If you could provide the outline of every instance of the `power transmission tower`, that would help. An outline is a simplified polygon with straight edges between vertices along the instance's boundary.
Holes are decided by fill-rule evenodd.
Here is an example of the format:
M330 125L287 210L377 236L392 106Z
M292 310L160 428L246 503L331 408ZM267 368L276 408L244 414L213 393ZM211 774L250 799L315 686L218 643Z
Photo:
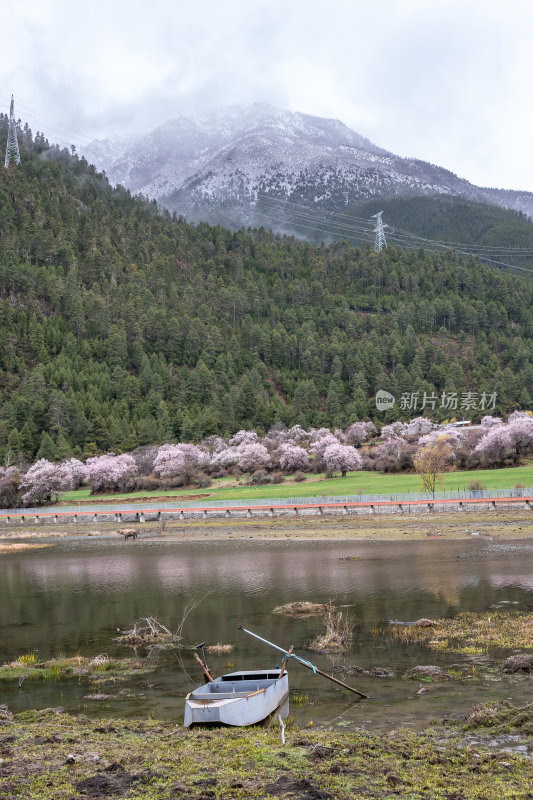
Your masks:
M11 100L9 124L4 168L7 168L13 160L17 166L20 164L20 158L14 109L14 99L12 94Z
M375 227L373 231L376 235L374 248L375 252L380 252L386 245L385 233L384 230L387 225L383 223L382 218L382 210L371 217L376 218L376 223Z

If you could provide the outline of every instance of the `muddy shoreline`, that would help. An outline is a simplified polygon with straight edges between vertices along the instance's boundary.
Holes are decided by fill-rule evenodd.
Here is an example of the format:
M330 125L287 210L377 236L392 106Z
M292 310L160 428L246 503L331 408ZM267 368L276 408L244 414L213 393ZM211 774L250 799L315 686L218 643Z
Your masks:
M190 541L210 539L215 540L255 539L262 540L380 540L384 541L405 540L424 540L428 538L455 539L468 539L472 537L500 539L522 539L533 538L533 513L529 510L514 509L464 513L412 514L407 517L383 514L372 516L332 516L299 518L289 517L248 519L244 518L203 520L165 521L164 527L155 522L129 523L138 534L138 540L146 539ZM123 540L116 523L106 522L100 524L80 522L66 526L51 523L14 525L0 529L0 554L8 552L10 542L79 536L96 538L114 536ZM135 541L126 541L123 546L135 546Z

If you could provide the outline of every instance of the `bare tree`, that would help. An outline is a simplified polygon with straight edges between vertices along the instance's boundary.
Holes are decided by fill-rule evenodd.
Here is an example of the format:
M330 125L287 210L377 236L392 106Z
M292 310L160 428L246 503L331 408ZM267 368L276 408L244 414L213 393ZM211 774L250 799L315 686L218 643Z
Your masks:
M420 476L424 490L428 492L434 493L439 474L448 471L452 466L455 456L446 436L442 436L422 447L414 454L413 459L416 473Z

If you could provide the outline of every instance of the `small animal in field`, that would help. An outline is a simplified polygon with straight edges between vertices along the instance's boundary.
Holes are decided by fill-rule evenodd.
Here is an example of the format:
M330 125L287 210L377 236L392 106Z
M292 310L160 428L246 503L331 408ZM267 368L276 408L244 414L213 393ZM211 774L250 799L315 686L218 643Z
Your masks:
M136 531L133 529L123 529L118 531L119 534L123 536L125 541L130 538L136 540L138 535Z

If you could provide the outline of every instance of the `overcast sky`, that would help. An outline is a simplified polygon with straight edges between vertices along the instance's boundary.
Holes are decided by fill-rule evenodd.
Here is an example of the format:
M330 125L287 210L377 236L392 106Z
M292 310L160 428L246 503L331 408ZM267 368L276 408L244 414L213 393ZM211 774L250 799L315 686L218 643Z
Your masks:
M448 168L478 185L533 190L532 124L533 46L533 1L525 0L249 0L35 0L3 0L0 107L8 111L10 93L14 92L17 115L46 132L50 140L81 144L110 135L147 132L171 117L208 111L226 105L266 101L283 108L340 119L361 134L399 155L417 157Z

